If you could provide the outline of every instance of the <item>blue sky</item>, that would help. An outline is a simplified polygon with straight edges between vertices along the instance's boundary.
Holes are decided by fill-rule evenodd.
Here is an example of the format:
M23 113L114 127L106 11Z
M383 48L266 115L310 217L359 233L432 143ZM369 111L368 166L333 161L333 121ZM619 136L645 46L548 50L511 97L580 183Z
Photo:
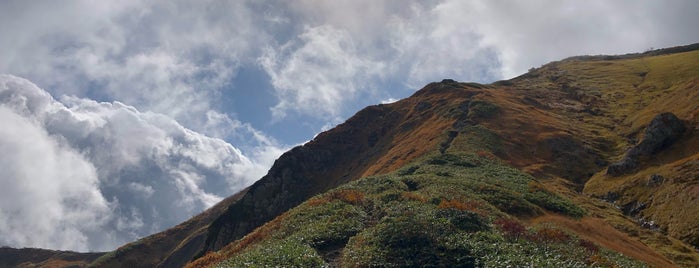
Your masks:
M0 2L0 75L0 118L4 128L0 133L0 184L0 245L80 250L111 250L126 242L173 226L259 179L281 153L338 124L365 106L407 97L427 83L446 78L487 83L516 76L530 68L573 55L626 53L698 42L698 1L521 1L397 0L189 1L169 0L135 1L26 1L6 0Z

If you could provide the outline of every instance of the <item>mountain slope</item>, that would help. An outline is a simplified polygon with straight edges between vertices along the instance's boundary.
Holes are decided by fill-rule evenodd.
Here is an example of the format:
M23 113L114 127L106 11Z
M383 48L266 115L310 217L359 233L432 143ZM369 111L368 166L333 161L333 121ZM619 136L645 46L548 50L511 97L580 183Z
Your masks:
M573 266L638 266L644 263L657 267L699 266L697 205L699 172L699 140L696 130L699 111L699 44L627 55L574 57L535 68L516 78L487 85L446 80L428 85L409 98L390 104L367 107L345 122L281 156L267 174L254 185L177 227L126 245L91 262L96 267L148 267L205 266L248 265L252 264L316 266L325 264L347 266L440 264L448 266L556 265ZM674 132L663 126L682 125ZM672 113L678 120L667 119L666 113Z
M278 252L311 256L307 261L332 262L353 266L407 260L416 253L408 249L404 255L388 256L386 252L401 252L401 246L416 238L435 250L415 262L445 261L444 256L451 256L453 250L476 263L498 264L487 258L493 252L465 253L484 245L470 245L466 248L450 248L444 245L456 235L470 236L460 232L454 224L440 225L430 221L418 222L401 218L407 213L414 217L451 221L450 217L438 217L443 203L471 204L460 210L478 214L490 223L478 225L481 220L471 220L481 228L475 235L502 235L490 241L506 247L512 243L534 247L523 251L537 256L537 237L530 241L526 237L551 227L568 234L563 243L590 241L592 245L623 253L655 266L666 267L673 263L684 266L698 265L699 258L686 236L678 236L648 229L621 214L615 207L578 193L584 188L588 191L597 181L597 174L605 172L608 166L619 159L629 145L628 136L641 131L657 115L663 112L676 113L690 129L696 127L696 82L699 75L699 52L687 48L684 53L654 52L659 55L634 55L607 58L603 57L573 58L549 64L517 78L488 85L464 84L446 80L441 83L429 85L407 100L431 96L432 103L423 101L420 106L452 124L439 134L440 142L420 161L408 165L433 168L434 155L457 155L454 161L471 163L456 170L434 170L420 175L429 182L412 182L440 188L450 184L443 177L458 177L455 181L462 184L483 180L477 191L463 185L451 186L462 190L443 195L446 190L425 193L411 187L401 176L413 167L384 177L368 177L312 199L217 253L209 255L194 264L251 262L274 263L276 254L263 249L280 247ZM540 204L526 198L526 194L538 189L546 193L556 192L571 199L586 211L586 216L578 220L560 216L564 201ZM515 191L502 185L494 178L482 179L483 174L493 175L509 165L530 174L527 191ZM505 221L513 216L528 225L522 239L508 240L506 230L498 229L497 221ZM329 257L317 244L318 234L329 228L353 230L330 240L337 252ZM410 239L384 229L400 229L403 224L438 230L449 235L430 234ZM611 255L577 256L573 253L560 251L562 258L589 264L595 261L626 262ZM355 208L320 209L325 217L333 219L318 226L311 224L324 218L312 218L318 198L334 206L349 204ZM649 155L650 159L661 158L665 154L680 158L697 150L691 147L681 152L671 147ZM371 186L355 186L378 180L377 184L402 182L403 186L376 192ZM474 153L478 163L493 158L499 168L489 167L475 175L468 173L480 166L472 163ZM681 222L696 231L696 220L690 218ZM673 189L689 192L688 196L694 196L692 187L683 186ZM525 256L508 256L504 260L518 262ZM692 202L676 201L680 209L691 206ZM679 141L692 143L693 137L690 132ZM387 242L370 239L387 235ZM346 223L344 218L358 218L358 222ZM686 96L681 101L670 101L678 95ZM354 210L358 207L371 206L372 210ZM378 213L380 218L361 218ZM394 207L409 206L395 213ZM306 213L313 220L295 215ZM326 227L347 224L355 227ZM514 208L502 207L503 204L514 204ZM404 209L421 211L410 214ZM369 259L353 259L361 255ZM416 231L410 228L404 234ZM486 192L484 197L474 198ZM287 226L298 226L290 230Z
M225 209L219 209L224 205L218 204L210 214L215 216L204 229L194 228L198 235L191 235L181 242L173 243L167 234L161 233L124 246L94 263L95 266L116 267L127 265L172 267L181 265L209 251L219 249L314 195L318 194L360 177L392 171L436 146L440 141L437 137L452 123L453 119L443 119L428 110L429 101L435 97L431 95L407 100L398 105L382 105L369 107L361 111L344 123L326 132L319 134L315 139L284 154L277 160L266 176L251 186L235 200L225 204ZM455 96L450 102L455 102L465 97Z

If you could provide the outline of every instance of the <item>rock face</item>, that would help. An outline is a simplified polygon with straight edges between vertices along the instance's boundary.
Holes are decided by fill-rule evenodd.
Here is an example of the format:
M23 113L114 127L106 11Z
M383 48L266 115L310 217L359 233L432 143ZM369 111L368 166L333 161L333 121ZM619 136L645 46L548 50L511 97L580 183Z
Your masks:
M654 118L647 127L644 134L643 140L635 146L628 150L622 160L609 166L606 173L611 176L617 176L633 172L640 164L642 160L660 151L675 142L684 132L686 128L683 122L671 113L661 113Z
M661 150L675 142L683 133L686 129L683 122L671 113L663 113L656 116L650 123L646 129L643 140L629 151L628 155L632 157L639 157L648 156Z

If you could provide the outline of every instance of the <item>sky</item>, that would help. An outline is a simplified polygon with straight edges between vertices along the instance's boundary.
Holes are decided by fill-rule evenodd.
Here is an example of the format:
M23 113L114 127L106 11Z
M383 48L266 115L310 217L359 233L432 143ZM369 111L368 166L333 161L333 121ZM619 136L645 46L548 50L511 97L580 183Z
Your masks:
M2 0L0 8L0 172L0 246L29 247L83 251L105 251L178 224L260 179L281 153L346 120L363 107L407 97L429 82L445 79L485 83L512 78L542 64L576 55L621 54L699 42L697 33L699 1L597 0L582 1L536 0L531 1L455 0L289 0L185 1L181 0L51 1Z

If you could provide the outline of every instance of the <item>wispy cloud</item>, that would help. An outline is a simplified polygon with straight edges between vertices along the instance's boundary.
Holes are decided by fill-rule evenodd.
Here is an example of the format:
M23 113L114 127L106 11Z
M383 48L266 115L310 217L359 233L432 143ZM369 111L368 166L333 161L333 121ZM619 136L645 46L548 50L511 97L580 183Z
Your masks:
M360 56L353 40L346 31L337 29L331 26L306 28L297 41L293 40L283 45L279 51L270 49L260 59L261 64L270 76L280 102L272 110L273 116L278 119L283 118L289 110L317 117L330 119L338 116L345 101L353 99L359 91L366 90L366 81L372 79L381 72L382 64L370 61Z
M662 3L647 0L641 1L556 1L542 0L522 2L518 1L469 1L445 0L432 9L444 19L440 24L471 31L476 39L478 46L492 49L501 65L499 74L504 78L510 78L523 73L528 69L552 61L575 55L594 54L613 54L635 52L641 52L651 47L665 47L699 42L697 35L689 33L688 25L696 25L699 21L698 17L690 15L691 11L699 8L699 2L688 0L674 1L670 3Z
M388 104L393 103L397 101L398 101L398 99L392 98L387 98L389 99L385 99L380 102L382 104Z

